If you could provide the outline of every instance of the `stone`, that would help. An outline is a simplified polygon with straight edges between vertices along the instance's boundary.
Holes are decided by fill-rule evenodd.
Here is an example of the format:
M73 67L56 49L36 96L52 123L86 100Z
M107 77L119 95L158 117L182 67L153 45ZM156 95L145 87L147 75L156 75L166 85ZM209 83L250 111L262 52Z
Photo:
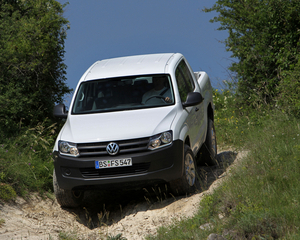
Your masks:
M208 240L228 240L221 235L219 235L217 234L213 233L209 235L207 239Z
M199 227L201 230L209 230L214 227L213 226L211 223L210 223L206 223L202 225Z

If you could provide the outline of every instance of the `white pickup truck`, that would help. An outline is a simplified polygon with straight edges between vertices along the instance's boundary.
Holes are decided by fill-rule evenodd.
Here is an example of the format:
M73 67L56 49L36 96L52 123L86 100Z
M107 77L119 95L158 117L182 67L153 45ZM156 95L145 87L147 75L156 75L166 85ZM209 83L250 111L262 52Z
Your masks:
M193 72L187 61L182 54L176 53L154 54L123 57L97 61L82 76L76 89L68 113L62 103L54 107L54 116L67 119L57 138L53 151L54 167L53 182L55 195L59 204L65 207L75 207L79 205L85 190L97 189L140 188L161 183L168 183L173 192L180 194L193 193L199 184L197 173L197 162L210 165L215 163L217 152L217 146L214 125L214 109L211 84L208 75L204 72Z

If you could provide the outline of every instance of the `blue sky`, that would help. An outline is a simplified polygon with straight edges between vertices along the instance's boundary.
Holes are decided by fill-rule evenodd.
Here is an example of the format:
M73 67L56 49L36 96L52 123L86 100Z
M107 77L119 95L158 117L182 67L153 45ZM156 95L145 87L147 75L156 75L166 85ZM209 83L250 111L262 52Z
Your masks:
M218 13L205 13L201 11L205 7L210 7L214 4L215 0L93 0L68 0L69 4L64 9L64 17L70 21L70 30L68 30L65 45L65 63L67 67L67 85L75 90L78 81L87 68L96 61L109 58L152 53L160 53L179 52L185 56L194 71L206 71L210 77L214 88L222 88L222 81L229 79L227 68L231 64L230 52L226 52L224 43L219 42L226 39L228 35L226 31L217 31L219 23L212 23L208 21ZM68 2L65 0L58 0L62 3Z

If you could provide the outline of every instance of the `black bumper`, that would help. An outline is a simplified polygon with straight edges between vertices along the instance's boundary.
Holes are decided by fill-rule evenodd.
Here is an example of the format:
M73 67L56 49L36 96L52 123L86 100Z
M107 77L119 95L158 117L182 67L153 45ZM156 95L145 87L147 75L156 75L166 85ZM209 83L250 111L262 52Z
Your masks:
M124 187L144 187L155 183L168 182L180 178L183 173L183 159L184 155L183 148L183 142L180 140L176 140L169 146L157 150L138 153L114 156L92 157L79 157L79 158L64 156L55 151L53 154L55 170L59 186L63 189L84 189L97 188L102 189ZM105 160L122 159L124 158L132 158L132 166L128 167L109 168L101 169L95 169L95 160Z

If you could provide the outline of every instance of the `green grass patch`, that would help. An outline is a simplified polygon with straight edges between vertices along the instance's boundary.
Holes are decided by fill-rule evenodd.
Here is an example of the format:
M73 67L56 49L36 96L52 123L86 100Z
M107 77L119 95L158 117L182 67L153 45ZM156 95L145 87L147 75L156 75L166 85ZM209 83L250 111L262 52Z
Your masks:
M78 239L77 235L78 234L74 233L60 232L58 236L59 238L59 240L74 240Z
M249 150L249 154L235 170L233 176L229 178L218 192L219 194L221 213L228 216L226 228L234 229L238 233L249 238L258 236L270 239L276 239L288 235L288 233L297 231L300 221L299 213L300 189L298 182L300 175L299 169L300 167L300 128L297 120L290 118L285 115L279 113L272 116L259 127L255 126L251 127L252 131L249 132L244 146Z
M237 166L231 170L231 176L211 195L206 196L200 203L199 212L194 218L180 221L169 226L159 228L157 236L148 236L148 239L206 239L210 233L221 234L229 239L300 239L300 235L298 230L300 223L300 187L299 183L300 175L300 121L275 109L259 109L254 110L246 106L239 106L235 101L234 94L228 90L214 92L214 101L216 105L215 114L215 124L219 148L229 146L239 151L248 151L247 156L238 162ZM208 228L201 229L198 227L209 222Z
M3 141L0 145L0 158L1 162L0 169L0 183L11 186L17 194L23 196L32 191L40 192L51 191L52 187L52 180L53 164L51 155L54 141L55 139L55 125L46 126L48 125L46 123L42 123L33 128L24 130L19 136L8 138L2 137ZM0 198L5 199L1 195Z
M5 220L4 219L0 219L0 228L5 224Z
M0 183L0 199L5 200L3 201L8 201L16 197L16 193L14 189L9 185L4 183Z

